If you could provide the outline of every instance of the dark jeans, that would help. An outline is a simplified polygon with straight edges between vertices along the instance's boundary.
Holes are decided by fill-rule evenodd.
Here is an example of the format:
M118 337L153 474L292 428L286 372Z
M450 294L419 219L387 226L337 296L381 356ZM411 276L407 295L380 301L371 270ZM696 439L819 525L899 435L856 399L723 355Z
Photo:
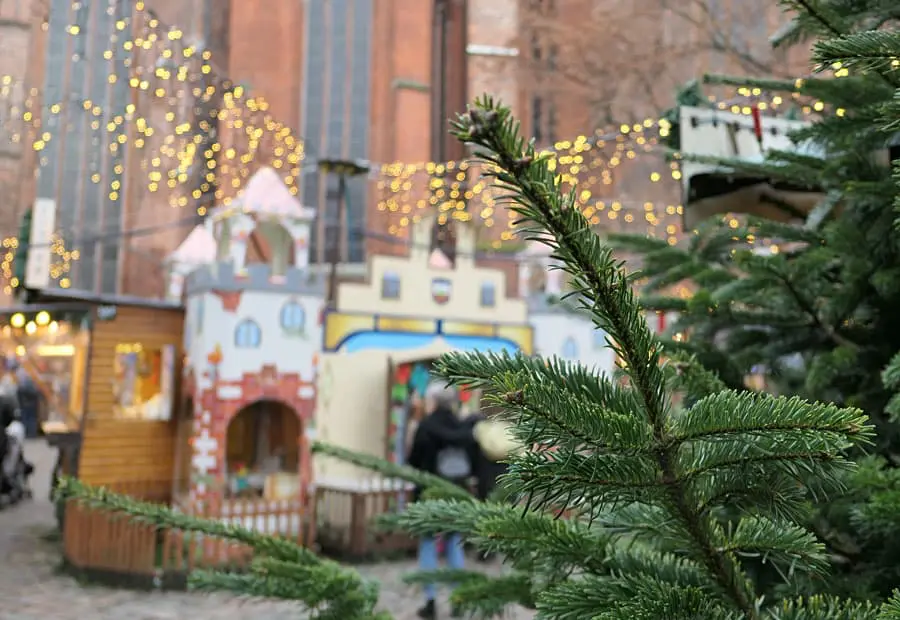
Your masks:
M26 431L26 437L30 439L38 437L39 431L38 413L36 408L26 407L21 408L21 419Z
M505 463L499 463L491 461L485 458L479 464L477 475L477 494L479 499L484 500L488 497L495 488L497 484L497 479L508 471L508 465Z

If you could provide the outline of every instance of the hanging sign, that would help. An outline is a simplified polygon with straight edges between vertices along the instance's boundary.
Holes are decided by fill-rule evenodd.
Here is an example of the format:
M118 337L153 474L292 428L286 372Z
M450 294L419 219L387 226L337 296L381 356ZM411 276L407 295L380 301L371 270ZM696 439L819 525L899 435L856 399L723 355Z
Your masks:
M50 272L51 260L51 248L52 236L55 229L56 204L54 200L46 198L36 198L32 212L32 218L24 279L24 286L29 289L39 290L48 288L51 282Z

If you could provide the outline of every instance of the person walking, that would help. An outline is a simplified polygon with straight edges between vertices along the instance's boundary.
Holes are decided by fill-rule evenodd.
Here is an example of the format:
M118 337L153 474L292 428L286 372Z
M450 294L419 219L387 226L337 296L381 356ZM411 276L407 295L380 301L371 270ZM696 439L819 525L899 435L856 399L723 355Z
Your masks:
M421 471L437 475L456 484L464 485L472 474L471 452L474 441L472 423L460 419L457 412L459 398L456 390L442 383L432 383L425 391L425 410L429 413L418 423L407 460L408 465ZM425 537L419 540L418 552L419 568L423 571L432 571L438 568L439 555L437 542L434 537ZM464 550L460 533L449 533L443 537L448 568L460 570L464 568ZM434 620L437 616L436 599L437 589L435 584L425 584L424 589L426 601L424 606L417 611L418 616L425 620ZM414 502L419 500L422 490L416 487L413 497ZM451 616L458 617L457 610L453 610Z
M35 438L39 435L40 421L40 417L41 393L29 375L20 367L17 372L18 376L17 385L17 396L20 406L22 421L25 427L27 439Z

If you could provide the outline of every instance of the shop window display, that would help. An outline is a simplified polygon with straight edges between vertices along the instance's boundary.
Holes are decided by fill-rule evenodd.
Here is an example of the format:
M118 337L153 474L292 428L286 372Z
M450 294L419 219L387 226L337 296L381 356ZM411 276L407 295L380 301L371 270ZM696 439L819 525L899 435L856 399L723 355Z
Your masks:
M428 412L423 397L429 385L434 379L432 372L433 359L394 364L390 370L389 383L389 404L387 457L392 463L404 464L418 423ZM480 392L472 390L461 390L459 416L465 418L479 412L481 408ZM390 510L402 509L407 504L404 492L399 492L396 498L390 502Z
M394 463L405 464L405 460L416 422L428 413L422 398L430 382L434 380L432 373L432 360L423 360L398 364L393 367L390 382L390 401L387 457ZM479 392L470 390L461 390L460 395L460 408L459 415L464 418L479 412L481 408Z
M2 384L5 389L15 389L20 398L23 420L29 435L34 436L40 423L74 429L79 427L85 404L84 397L89 337L88 313L84 311L63 311L41 310L29 313L21 312L0 316L0 353L4 357Z
M175 348L171 344L155 349L147 349L140 343L125 343L117 345L114 366L113 392L115 417L123 419L154 421L166 421L171 418L174 387Z

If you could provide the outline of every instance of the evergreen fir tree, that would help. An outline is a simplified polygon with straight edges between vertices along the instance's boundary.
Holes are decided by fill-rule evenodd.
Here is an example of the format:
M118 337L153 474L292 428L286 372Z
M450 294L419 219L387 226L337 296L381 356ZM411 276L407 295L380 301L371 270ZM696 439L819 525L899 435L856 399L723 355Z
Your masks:
M899 176L896 161L893 182L887 152L896 154L900 132L900 37L896 30L853 33L854 29L897 23L897 7L880 2L834 2L792 2L801 13L791 36L829 36L815 47L815 60L821 69L834 70L835 76L788 82L708 76L706 81L755 87L815 98L829 105L821 119L793 136L798 141L811 140L823 148L823 157L801 156L791 152L769 152L763 164L702 158L737 173L748 172L823 189L826 197L803 224L791 225L749 218L735 229L721 221L708 222L698 229L685 248L674 248L653 239L619 236L610 240L616 247L639 253L647 283L646 306L681 312L681 319L672 330L691 334L687 341L667 341L665 346L695 353L708 367L715 368L730 387L741 388L742 378L757 367L767 370L770 388L783 393L862 407L872 418L878 430L876 455L860 460L860 468L846 480L849 491L838 500L819 505L807 521L826 543L835 568L833 579L793 585L807 592L816 589L867 598L887 596L900 582L900 569L895 561L900 549L900 475L896 468L900 405L900 329L895 318L900 296L900 246L896 232ZM697 290L690 300L656 294L680 281L691 281ZM782 251L766 254L752 251L747 241L769 241Z

